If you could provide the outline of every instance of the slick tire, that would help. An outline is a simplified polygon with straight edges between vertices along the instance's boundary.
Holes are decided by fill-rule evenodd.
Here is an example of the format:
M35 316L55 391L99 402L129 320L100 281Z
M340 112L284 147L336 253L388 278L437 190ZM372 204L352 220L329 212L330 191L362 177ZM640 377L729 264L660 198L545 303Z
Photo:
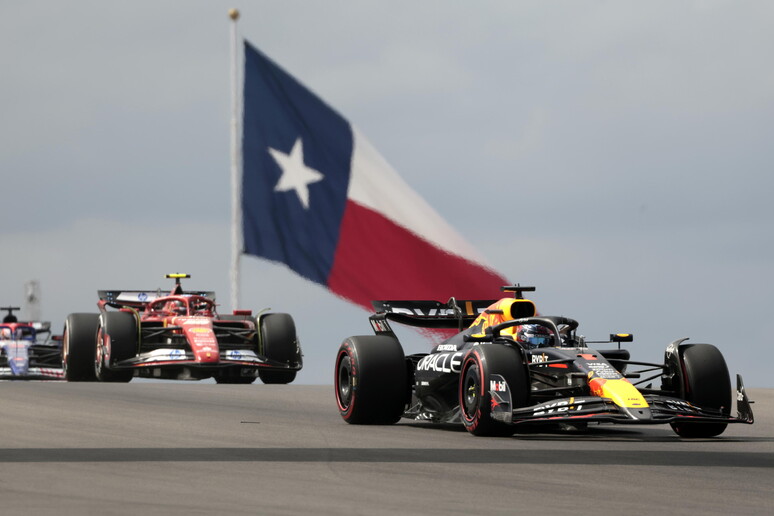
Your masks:
M240 367L232 370L227 370L219 374L214 376L214 379L217 384L253 384L256 380L256 376L243 376L239 375Z
M680 384L678 389L682 398L702 408L718 409L725 415L729 415L732 401L730 376L725 360L721 352L712 344L693 344L680 347L680 352L682 367L678 374ZM672 428L680 437L691 438L707 438L719 435L726 429L728 423L700 423L678 422L670 424Z
M501 344L481 344L473 348L464 358L460 376L459 397L461 416L465 428L472 434L478 436L511 436L515 430L512 425L492 419L492 397L490 391L490 375L500 375L507 382L511 399L511 409L527 406L529 394L528 374L520 353L517 349Z
M126 312L105 312L100 315L97 333L94 366L95 376L98 381L105 382L121 382L125 383L131 381L134 371L130 369L112 369L113 364L133 357L137 355L138 332L137 320L134 314Z
M63 332L62 363L65 381L74 382L80 381L87 382L96 380L94 367L95 355L95 346L97 331L99 324L99 314L83 313L74 313L67 316Z
M334 389L339 412L343 419L349 424L394 424L401 418L410 397L407 366L403 350L397 339L385 336L357 336L346 339L340 346L335 363Z
M272 313L261 317L259 327L260 335L259 354L272 360L285 363L292 367L301 365L301 353L294 322L291 316L285 313ZM259 372L259 376L264 384L289 384L295 379L297 371L262 368Z

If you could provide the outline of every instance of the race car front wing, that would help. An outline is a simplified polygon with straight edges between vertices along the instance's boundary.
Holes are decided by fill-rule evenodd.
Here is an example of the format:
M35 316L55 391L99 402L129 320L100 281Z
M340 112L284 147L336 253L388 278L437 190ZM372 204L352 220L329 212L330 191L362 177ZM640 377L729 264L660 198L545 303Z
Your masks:
M62 368L48 367L29 367L24 374L17 374L9 367L0 367L0 379L18 379L43 380L59 380L64 379L64 372Z
M509 387L504 380L490 382L490 392L492 407L492 418L508 424L552 424L577 421L618 423L623 424L661 424L681 421L725 423L739 423L752 424L754 420L750 401L745 391L741 376L737 374L737 417L732 417L719 410L702 408L682 399L654 394L644 395L649 407L623 407L616 404L611 399L592 396L561 398L526 407L512 409ZM491 374L490 379L499 376Z

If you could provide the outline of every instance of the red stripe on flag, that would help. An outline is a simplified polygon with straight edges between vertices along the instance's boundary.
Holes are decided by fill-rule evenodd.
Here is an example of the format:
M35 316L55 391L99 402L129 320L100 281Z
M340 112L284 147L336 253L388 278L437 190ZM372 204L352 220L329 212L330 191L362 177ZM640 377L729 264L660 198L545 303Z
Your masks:
M328 277L328 287L335 293L371 311L371 300L432 300L445 301L452 296L461 299L492 299L499 295L501 286L508 284L507 280L485 267L444 251L426 241L374 211L350 200L347 204L341 226L340 235L333 266Z

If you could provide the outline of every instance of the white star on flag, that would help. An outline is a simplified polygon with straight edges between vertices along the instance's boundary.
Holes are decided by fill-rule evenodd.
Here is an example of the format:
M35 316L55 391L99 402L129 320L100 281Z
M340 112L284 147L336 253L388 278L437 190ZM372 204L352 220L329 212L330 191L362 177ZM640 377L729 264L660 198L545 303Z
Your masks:
M295 142L289 154L270 148L268 150L282 170L282 174L274 189L275 192L282 192L291 190L295 190L305 210L309 208L309 192L308 188L309 184L317 182L323 179L324 175L318 171L308 167L304 164L302 142L300 137Z

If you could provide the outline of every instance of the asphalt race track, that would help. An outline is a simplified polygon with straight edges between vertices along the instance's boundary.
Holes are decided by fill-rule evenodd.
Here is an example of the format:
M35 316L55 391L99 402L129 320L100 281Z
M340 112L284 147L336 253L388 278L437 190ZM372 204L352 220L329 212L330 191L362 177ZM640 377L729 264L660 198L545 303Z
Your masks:
M331 386L218 385L207 383L134 383L126 384L0 382L0 514L15 514L463 514L628 514L770 514L774 495L774 390L751 389L756 425L733 425L719 438L689 441L677 438L667 426L596 426L585 432L521 434L511 438L476 438L461 429L429 427L409 422L379 427L349 426L339 419Z

